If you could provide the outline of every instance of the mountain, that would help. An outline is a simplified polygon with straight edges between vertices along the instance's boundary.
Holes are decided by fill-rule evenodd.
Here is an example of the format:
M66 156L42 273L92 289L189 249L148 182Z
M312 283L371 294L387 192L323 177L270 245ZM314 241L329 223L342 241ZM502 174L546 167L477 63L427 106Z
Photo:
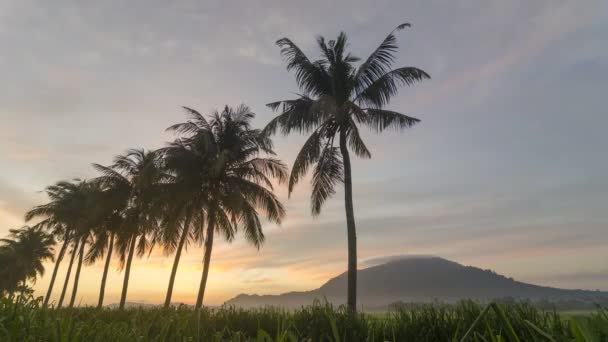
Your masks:
M462 299L487 300L509 297L535 300L592 302L598 300L608 300L608 292L580 290L570 290L534 285L513 280L492 271L470 266L466 266L438 257L418 257L401 259L359 270L358 275L358 304L365 308L385 307L394 302L428 302L437 301L450 303ZM335 304L343 304L346 300L347 274L343 273L327 282L316 290L300 292L291 292L278 295L253 295L241 294L229 300L224 304L244 307L268 306L297 307L310 304L316 299L326 300Z

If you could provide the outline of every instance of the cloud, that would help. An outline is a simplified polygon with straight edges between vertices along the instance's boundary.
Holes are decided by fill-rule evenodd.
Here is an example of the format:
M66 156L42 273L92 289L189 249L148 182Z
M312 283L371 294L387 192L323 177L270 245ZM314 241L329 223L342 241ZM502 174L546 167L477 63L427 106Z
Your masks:
M272 283L273 281L273 279L269 278L260 278L256 279L252 279L247 281L246 282L258 284L263 284Z
M436 256L428 255L389 255L387 256L381 256L369 258L365 259L360 262L360 267L358 268L365 267L371 267L376 266L395 261L408 259L432 258Z
M35 203L35 196L27 194L20 188L12 184L5 180L0 178L0 222L5 224L9 222L13 223L18 222L22 222L22 218L26 211L33 207ZM6 230L10 227L0 227Z

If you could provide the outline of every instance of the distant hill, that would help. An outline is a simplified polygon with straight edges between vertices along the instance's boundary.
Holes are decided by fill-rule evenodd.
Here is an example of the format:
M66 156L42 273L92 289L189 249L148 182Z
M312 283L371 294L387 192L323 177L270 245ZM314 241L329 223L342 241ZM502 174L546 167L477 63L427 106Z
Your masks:
M570 290L534 285L513 280L492 271L470 266L466 266L438 257L417 257L400 259L364 269L358 271L358 304L364 308L385 307L394 302L428 302L437 301L449 303L462 299L487 300L509 297L536 300L565 301L572 300L590 302L598 300L608 300L608 292L580 290ZM255 295L241 294L229 300L224 304L244 307L270 306L295 307L311 304L314 299L325 299L335 304L343 304L346 300L347 274L343 273L327 282L316 290L301 292L291 292L278 295Z

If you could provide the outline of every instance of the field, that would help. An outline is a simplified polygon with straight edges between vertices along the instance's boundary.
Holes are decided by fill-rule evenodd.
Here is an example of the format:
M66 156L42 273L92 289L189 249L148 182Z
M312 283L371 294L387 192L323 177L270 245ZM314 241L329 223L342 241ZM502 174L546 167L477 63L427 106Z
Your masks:
M89 342L100 341L460 341L466 336L467 341L608 341L608 313L604 310L565 318L554 312L541 312L527 303L481 306L468 300L452 306L437 305L421 306L381 315L360 313L355 315L349 315L342 309L319 303L291 312L271 308L255 310L228 308L194 310L186 307L168 309L156 308L126 310L85 308L61 309L43 308L38 300L12 300L5 297L0 303L0 341L85 341Z

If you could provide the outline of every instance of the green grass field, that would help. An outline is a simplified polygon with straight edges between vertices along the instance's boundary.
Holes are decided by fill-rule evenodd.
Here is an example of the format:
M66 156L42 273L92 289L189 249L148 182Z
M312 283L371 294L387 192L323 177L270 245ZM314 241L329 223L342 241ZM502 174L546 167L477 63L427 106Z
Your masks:
M468 300L455 305L431 305L381 314L360 313L353 316L346 313L343 309L317 303L299 310L289 312L272 308L253 310L230 308L206 309L198 311L186 307L167 309L156 308L119 310L86 308L64 309L43 308L37 300L13 300L5 298L0 301L0 341L84 341L88 342L101 341L459 341L466 337L468 341L608 341L608 315L606 311L561 314L541 311L526 303L482 306Z

